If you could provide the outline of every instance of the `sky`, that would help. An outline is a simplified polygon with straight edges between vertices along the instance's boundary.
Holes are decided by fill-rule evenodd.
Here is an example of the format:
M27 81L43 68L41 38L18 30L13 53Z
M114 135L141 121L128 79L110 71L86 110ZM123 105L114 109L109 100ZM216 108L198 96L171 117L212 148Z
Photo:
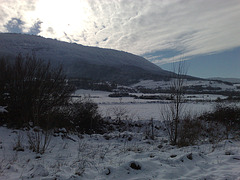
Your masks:
M0 0L0 32L23 33L36 35L89 46L95 46L103 48L109 48L128 52L142 56L166 70L171 70L172 62L185 61L189 64L188 73L190 75L206 78L209 77L217 77L240 78L240 0Z

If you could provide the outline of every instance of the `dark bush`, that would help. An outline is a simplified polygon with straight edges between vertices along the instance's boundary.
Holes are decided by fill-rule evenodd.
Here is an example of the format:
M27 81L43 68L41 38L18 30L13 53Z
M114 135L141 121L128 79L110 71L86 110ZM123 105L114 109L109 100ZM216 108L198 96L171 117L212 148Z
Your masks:
M104 122L103 122L102 118L98 112L98 105L92 101L88 98L84 98L79 100L71 101L67 104L64 106L62 106L56 110L52 114L51 120L49 122L49 126L52 127L61 128L63 127L69 130L76 131L80 133L89 133L87 134L96 133L102 133L103 131Z
M69 85L63 72L62 67L52 68L50 64L38 59L34 56L28 56L24 57L19 54L14 61L3 58L0 59L0 98L1 106L6 106L8 113L1 113L0 116L1 124L5 123L9 126L14 127L22 127L31 125L34 126L39 126L44 129L61 128L65 128L87 133L100 132L102 123L101 124L102 119L98 112L98 105L87 98L76 101L71 101L71 95L73 88Z
M217 104L213 113L213 116L214 120L218 120L222 122L227 124L232 125L235 123L239 123L240 113L240 108L234 105L231 105Z
M218 124L222 124L223 127L225 127L225 133L227 139L231 131L233 132L240 129L240 108L235 105L228 105L220 103L217 103L215 107L214 108L213 112L207 113L201 116L200 119L205 120L209 122L214 122Z
M87 98L85 98L77 102L75 102L70 105L71 107L71 111L70 115L72 120L71 121L76 130L80 132L90 133L99 132L101 131L101 127L100 129L102 119L98 112L98 105L89 99Z
M0 97L1 105L6 106L8 111L7 115L4 120L4 122L11 126L15 126L20 127L24 126L32 122L34 126L40 126L45 127L48 123L51 114L55 108L67 103L72 89L67 85L65 76L61 67L55 68L51 67L50 63L46 63L42 60L38 59L33 55L23 57L22 55L18 55L15 60L8 60L5 58L0 58Z
M178 139L177 144L179 147L187 146L196 144L200 138L202 128L202 124L201 123L197 118L193 119L189 117L185 117L179 124L180 124L179 131L179 135Z

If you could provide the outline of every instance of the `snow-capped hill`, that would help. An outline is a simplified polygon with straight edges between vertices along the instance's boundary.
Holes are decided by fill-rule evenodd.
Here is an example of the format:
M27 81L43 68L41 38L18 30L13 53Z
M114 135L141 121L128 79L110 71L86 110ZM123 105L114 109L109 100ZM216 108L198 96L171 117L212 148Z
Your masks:
M210 80L216 80L220 81L229 82L235 84L240 84L240 78L223 78L218 77L214 78L210 78Z
M202 93L203 92L208 92L213 91L217 92L222 91L239 91L239 89L238 84L234 85L233 84L221 81L213 80L186 80L184 84L184 88L185 87L187 91ZM135 84L131 85L131 87L135 88L139 87L146 88L154 90L155 89L159 89L166 90L170 88L171 86L171 81L159 81L147 80L143 80Z
M84 46L82 45L64 42L32 35L14 34L4 33L0 33L0 55L15 56L19 53L25 54L29 54L34 53L40 58L46 60L50 60L54 64L62 64L68 76L73 77L81 77L97 79L108 80L114 80L127 81L132 79L136 80L149 78L147 79L158 78L168 75L169 71L165 71L156 65L148 61L142 57L125 52L116 50L93 47Z

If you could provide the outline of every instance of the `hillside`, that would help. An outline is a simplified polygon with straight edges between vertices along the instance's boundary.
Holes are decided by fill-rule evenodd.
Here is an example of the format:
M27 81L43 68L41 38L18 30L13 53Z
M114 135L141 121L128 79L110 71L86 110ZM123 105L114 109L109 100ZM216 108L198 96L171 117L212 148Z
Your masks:
M38 57L45 60L50 60L53 65L62 64L68 77L77 78L85 78L122 82L133 82L142 79L155 79L159 80L170 74L170 72L164 70L143 58L126 52L109 49L98 48L96 47L91 47L54 40L32 35L0 33L0 54L9 57L15 56L19 53L26 54L30 54L34 53Z
M213 78L210 78L210 80L215 80L229 82L235 84L240 84L240 79L238 78L224 78L217 77Z

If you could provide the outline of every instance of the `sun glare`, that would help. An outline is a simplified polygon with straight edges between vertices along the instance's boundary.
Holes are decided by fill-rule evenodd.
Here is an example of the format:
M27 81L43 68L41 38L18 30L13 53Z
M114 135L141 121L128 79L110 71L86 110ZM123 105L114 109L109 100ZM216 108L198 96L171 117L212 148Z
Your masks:
M80 32L84 29L88 19L89 15L89 6L87 2L82 0L50 0L52 1L46 0L39 0L37 4L36 5L36 13L39 19L43 22L42 27L42 28L44 32L48 32L49 28L54 30L55 35L59 37L65 33L69 33Z

